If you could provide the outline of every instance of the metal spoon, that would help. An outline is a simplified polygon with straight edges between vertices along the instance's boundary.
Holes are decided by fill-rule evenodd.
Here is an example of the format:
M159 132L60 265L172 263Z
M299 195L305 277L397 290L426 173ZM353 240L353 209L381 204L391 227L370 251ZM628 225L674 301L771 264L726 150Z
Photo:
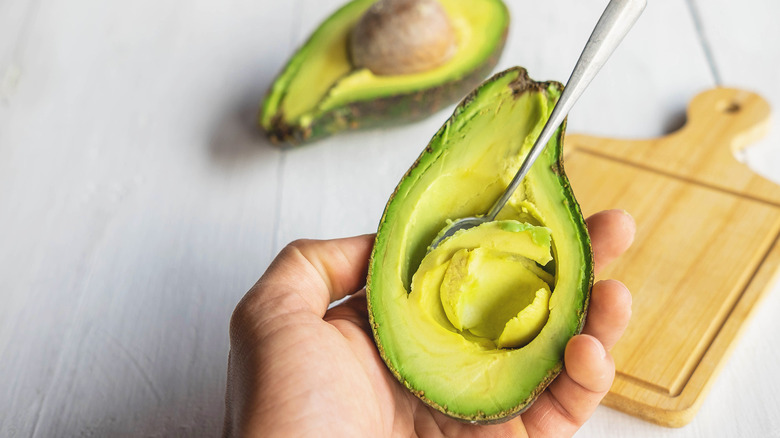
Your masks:
M449 224L434 240L430 246L429 251L434 249L444 240L458 231L474 227L486 222L493 221L499 212L510 198L526 175L533 164L575 103L638 18L646 6L646 0L611 0L602 14L582 52L566 85L550 116L536 141L506 190L485 215L458 219Z

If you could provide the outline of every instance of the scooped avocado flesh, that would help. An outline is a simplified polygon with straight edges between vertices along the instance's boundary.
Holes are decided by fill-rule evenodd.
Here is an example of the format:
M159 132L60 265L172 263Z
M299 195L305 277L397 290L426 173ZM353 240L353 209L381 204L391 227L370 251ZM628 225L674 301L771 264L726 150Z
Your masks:
M447 62L431 70L410 74L379 76L364 68L354 68L348 52L348 42L350 33L362 15L377 0L352 0L323 22L300 49L294 54L272 85L262 104L259 120L260 125L277 139L293 142L307 140L309 136L335 132L342 129L354 129L362 123L367 125L378 124L381 120L360 120L372 113L375 118L400 119L411 115L424 116L430 112L418 94L449 84L459 83L466 79L470 89L476 83L470 76L477 73L476 81L483 79L495 63L502 49L509 18L506 8L501 0L439 0L447 13L457 38L457 51ZM319 120L326 124L315 133L311 132ZM438 95L439 100L449 100L442 105L453 101ZM457 99L468 91L457 93ZM404 96L412 97L411 101L405 101ZM482 73L483 67L487 67L487 72Z
M453 328L462 332L467 330L473 335L493 341L498 348L515 348L526 344L541 330L549 314L548 303L552 278L540 267L529 269L534 263L547 264L551 259L549 229L533 226L515 221L484 223L478 227L460 231L425 256L413 278L410 299L414 299L417 294L439 294L440 302L433 298L421 301L431 306L427 311L434 313L443 310L449 323L444 326L447 330ZM447 266L442 274L442 265Z
M530 81L524 69L512 68L486 81L462 102L400 182L387 205L379 227L370 265L367 289L370 319L380 354L398 380L429 405L454 418L485 423L503 421L525 410L561 370L565 343L582 328L593 274L590 243L584 221L562 168L562 127L556 134L496 220L450 237L428 254L428 246L449 221L485 213L509 183L539 133L563 87L558 83Z

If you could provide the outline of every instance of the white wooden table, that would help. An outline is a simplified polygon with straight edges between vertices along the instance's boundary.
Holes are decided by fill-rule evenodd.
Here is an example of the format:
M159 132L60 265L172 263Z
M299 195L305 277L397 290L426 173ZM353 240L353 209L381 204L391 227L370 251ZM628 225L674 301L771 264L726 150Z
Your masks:
M337 136L299 149L283 152L270 146L251 126L258 101L287 57L342 0L249 1L139 0L130 2L83 0L0 1L0 436L215 436L221 431L227 349L227 324L233 307L285 243L299 237L328 238L374 231L386 200L397 181L452 109L410 126ZM685 103L696 93L719 84L754 89L780 108L780 3L770 0L652 0L643 17L570 116L569 132L635 137L658 136L683 124ZM683 429L665 429L603 407L577 436L780 437L780 351L778 347L780 287L775 287L753 318L695 420ZM564 81L606 0L508 1L514 21L499 69L523 64L535 78ZM775 118L772 134L743 157L758 172L780 183L780 126Z

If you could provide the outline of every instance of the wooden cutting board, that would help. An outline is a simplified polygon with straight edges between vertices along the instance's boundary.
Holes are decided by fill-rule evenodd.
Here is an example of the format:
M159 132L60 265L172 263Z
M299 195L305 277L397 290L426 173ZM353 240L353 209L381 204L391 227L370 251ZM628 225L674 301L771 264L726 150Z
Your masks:
M690 423L748 319L776 278L780 261L780 187L756 174L735 159L734 153L763 136L768 126L770 111L768 103L756 94L736 89L718 88L697 95L688 107L688 122L681 130L663 138L648 140L619 140L576 135L566 136L565 168L585 216L606 208L623 208L635 216L638 234L630 250L598 276L622 280L633 294L633 316L626 333L613 350L617 370L616 379L603 404L665 426L681 426Z

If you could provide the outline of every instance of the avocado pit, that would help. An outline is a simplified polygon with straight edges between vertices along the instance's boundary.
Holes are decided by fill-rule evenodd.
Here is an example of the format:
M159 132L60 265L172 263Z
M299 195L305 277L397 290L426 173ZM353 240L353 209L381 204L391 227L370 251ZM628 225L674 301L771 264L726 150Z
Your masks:
M443 64L453 56L456 50L456 37L447 14L441 4L436 0L379 0L370 7L361 18L351 33L349 42L352 61L357 68L366 68L376 75L403 75L431 70Z
M300 48L292 55L279 75L270 86L261 106L258 122L272 142L296 145L345 131L384 127L421 120L461 98L493 69L502 51L509 22L509 14L502 0L439 0L435 1L383 0L378 4L373 0L350 0L321 23ZM372 8L384 8L382 13L365 13ZM398 14L386 12L393 8L399 9ZM430 15L431 5L438 11Z

